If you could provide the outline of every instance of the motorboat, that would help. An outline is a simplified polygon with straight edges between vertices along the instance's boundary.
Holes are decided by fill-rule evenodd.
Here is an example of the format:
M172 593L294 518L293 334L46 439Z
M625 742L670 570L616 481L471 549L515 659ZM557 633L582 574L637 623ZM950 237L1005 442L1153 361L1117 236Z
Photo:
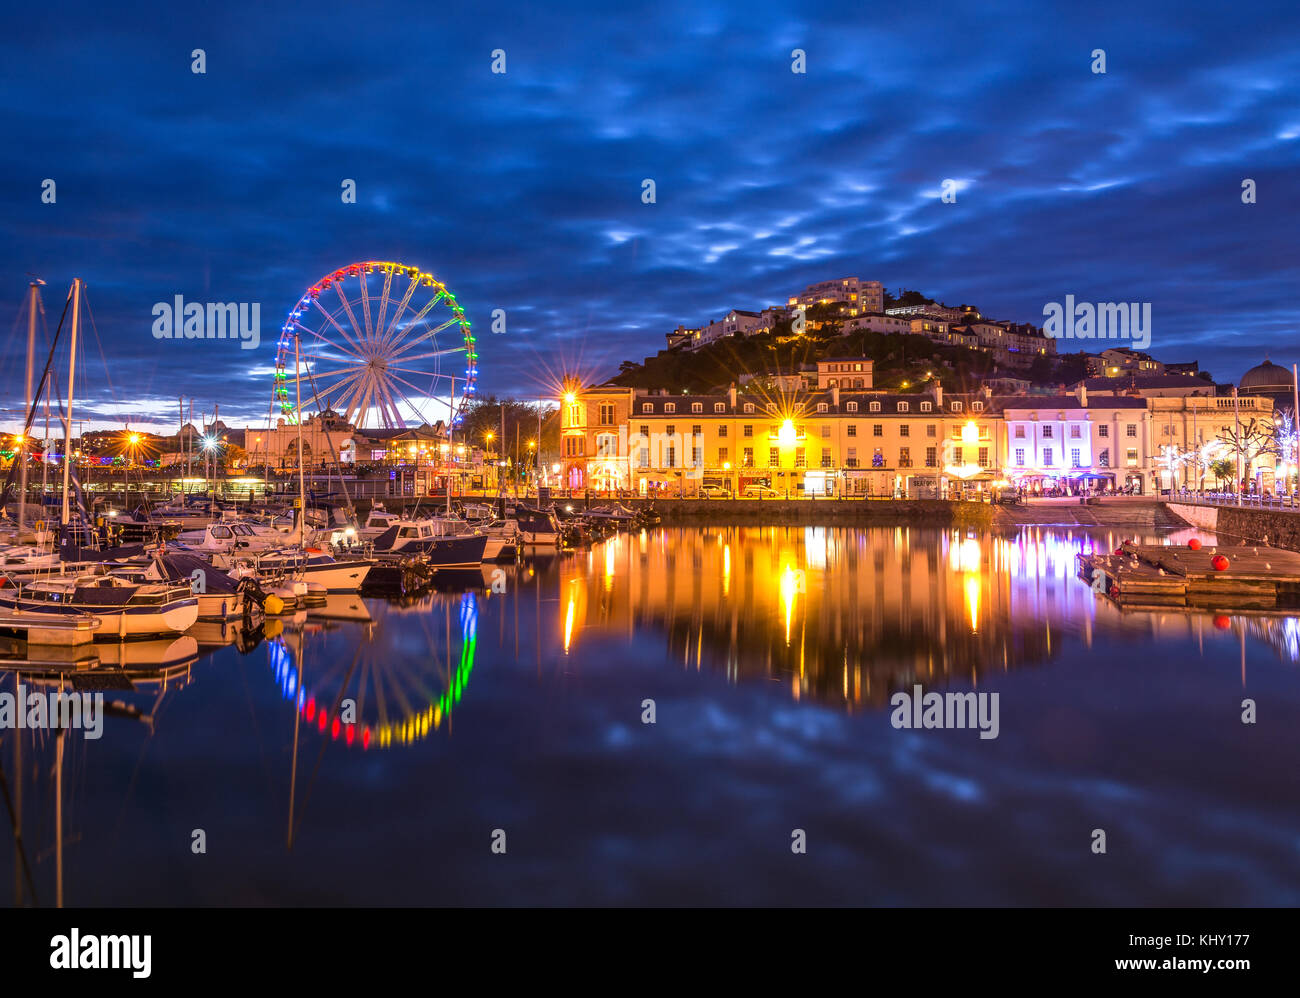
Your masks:
M343 555L337 557L321 550L310 548L283 548L258 552L236 552L212 555L212 561L215 566L238 578L251 577L261 580L272 578L290 578L314 584L331 593L353 593L359 590L374 564L374 560Z
M0 608L43 614L61 615L89 613L100 620L95 636L120 638L165 635L184 631L198 620L198 600L188 585L176 585L168 583L141 583L110 575L42 579L20 587L0 588Z
M373 549L377 554L399 553L420 555L431 568L472 567L482 563L488 540L486 534L445 534L430 522L400 518L372 541Z
M555 513L550 510L532 508L518 505L515 510L515 519L524 547L532 548L558 547L562 532Z
M243 580L234 578L203 559L185 552L157 553L147 565L129 564L110 568L111 575L142 583L149 582L164 582L188 587L198 600L198 620L203 621L226 620L243 616L248 602L247 585Z

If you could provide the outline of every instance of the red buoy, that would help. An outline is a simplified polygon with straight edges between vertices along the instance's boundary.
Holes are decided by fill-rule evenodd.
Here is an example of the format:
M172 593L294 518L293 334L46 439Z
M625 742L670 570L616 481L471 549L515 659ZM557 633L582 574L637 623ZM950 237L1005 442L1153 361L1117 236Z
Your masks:
M1224 615L1217 615L1214 619L1213 623L1215 628L1221 630L1227 630L1230 626L1230 620L1228 616Z
M1225 571L1229 566L1229 560L1221 554L1219 554L1214 556L1211 563L1213 568L1217 571Z
M1194 537L1188 541L1187 545L1190 550L1200 550L1202 546L1202 542L1197 538Z

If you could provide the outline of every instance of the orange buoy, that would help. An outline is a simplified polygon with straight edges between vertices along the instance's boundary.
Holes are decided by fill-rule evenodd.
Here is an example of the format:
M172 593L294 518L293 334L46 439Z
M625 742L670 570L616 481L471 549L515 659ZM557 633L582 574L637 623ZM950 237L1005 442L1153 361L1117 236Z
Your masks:
M1225 571L1229 566L1229 560L1223 554L1217 554L1211 561L1212 567L1217 571Z
M1230 626L1230 620L1228 616L1224 615L1217 615L1214 619L1213 623L1215 628L1221 630L1227 630Z
M1187 545L1190 550L1200 550L1202 546L1202 542L1197 538L1194 537L1188 541Z

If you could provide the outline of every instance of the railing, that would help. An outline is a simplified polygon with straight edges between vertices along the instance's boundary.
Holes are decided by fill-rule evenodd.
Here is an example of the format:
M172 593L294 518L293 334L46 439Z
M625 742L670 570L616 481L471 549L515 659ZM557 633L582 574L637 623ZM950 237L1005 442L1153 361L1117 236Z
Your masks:
M1160 496L1170 502L1198 505L1226 506L1259 509L1284 510L1300 510L1300 494L1281 493L1272 495L1252 494L1237 495L1231 492L1208 491L1200 492L1161 491Z

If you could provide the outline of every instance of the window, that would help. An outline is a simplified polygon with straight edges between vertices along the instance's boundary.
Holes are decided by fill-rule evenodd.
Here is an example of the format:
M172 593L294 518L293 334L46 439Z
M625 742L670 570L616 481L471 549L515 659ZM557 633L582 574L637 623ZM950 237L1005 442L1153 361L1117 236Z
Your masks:
M728 435L728 427L725 423L717 427L717 436L720 438L726 438Z
M663 410L665 414L670 414L675 413L675 403L671 402L665 402Z
M666 427L666 434L671 437L675 435L675 424L668 424Z
M642 403L642 413L653 413L653 403Z
M1074 468L1081 468L1081 453L1079 449L1075 448L1071 450L1071 466Z
M910 437L910 424L902 424L899 428L899 433L900 437Z
M872 467L877 468L883 468L885 464L883 453L880 448L875 448L872 457Z
M638 466L642 468L649 468L649 448L641 448L638 453Z
M703 413L703 403L696 402L691 404L691 413Z
M909 412L909 403L904 401L897 402L897 412Z
M669 444L666 449L666 465L664 466L671 468L676 466L676 446Z
M976 412L982 412L984 409L984 403L981 401L977 401L972 404L972 410Z
M748 467L752 467L754 463L753 447L747 447L743 449L743 466Z
M980 447L978 453L978 462L981 467L989 467L989 447Z
M802 468L806 467L805 448L796 448L795 468Z
M927 424L926 433L927 438L935 438L937 434L936 425L934 424Z
M852 437L857 437L857 424L853 423L849 423L847 426L847 436Z
M1014 432L1015 439L1025 439L1025 427L1020 424L1016 424Z
M1126 429L1126 436L1132 438L1137 436L1137 429L1136 424L1127 424Z
M934 468L937 464L937 452L935 447L931 446L926 448L925 457L925 466L929 468Z
M816 410L819 413L826 413L829 411L829 407L827 403L818 403Z
M719 402L714 404L714 412L720 414L725 413L726 409L726 404Z
M598 435L596 440L597 456L603 458L613 458L618 456L618 439L616 435L611 433L603 433ZM582 451L581 438L578 438L578 454Z
M744 425L742 428L742 433L743 437L748 438L753 436L753 425Z
M698 446L692 448L692 467L702 467L703 463L703 448Z
M910 448L908 447L901 447L899 453L899 467L905 468L907 467L911 467Z
M754 403L745 403L743 407L743 412L747 414L754 412Z
M1025 465L1025 451L1022 447L1015 450L1015 465L1022 467Z
M569 406L569 415L568 422L570 426L580 426L582 423L582 408L581 404L576 403Z
M920 404L920 411L925 412L930 412L932 409L932 403L928 401L922 401Z
M1137 460L1138 452L1136 448L1128 448L1127 450L1126 461L1129 466L1135 466L1138 462Z
M857 453L855 447L851 447L847 449L847 454L845 462L846 467L851 468L856 468L858 465Z
M728 447L718 447L718 461L719 465L725 464L728 460Z
M873 437L883 437L883 424L873 424Z
M649 426L646 424L641 424L639 427L639 432L642 437L649 437Z
M952 412L962 412L962 402L958 401L954 401L950 403L950 408Z
M831 428L829 424L825 424L821 426L821 436L824 438L829 438L831 435Z
M1043 449L1043 462L1045 467L1051 467L1053 464L1053 457L1052 448L1048 447Z
M1098 426L1098 436L1101 438L1108 438L1109 434L1109 426L1104 424Z
M824 470L832 467L832 453L830 448L822 448L821 453L821 466Z
M1077 424L1072 424L1070 427L1070 439L1081 439L1081 427Z
M774 447L769 449L769 466L774 467L779 467L780 463L779 448Z
M599 410L599 424L603 426L612 426L615 422L615 405L610 403L601 403Z
M878 401L874 401L869 404L869 411L873 412L877 412L881 411L881 403Z
M693 424L691 432L693 436L698 436L702 435L702 424Z
M1051 439L1053 436L1053 428L1050 424L1042 426L1042 437L1046 439Z
M1103 449L1100 453L1098 459L1098 463L1100 467L1110 467L1109 449Z
M848 402L845 407L847 412L858 412L858 402Z

